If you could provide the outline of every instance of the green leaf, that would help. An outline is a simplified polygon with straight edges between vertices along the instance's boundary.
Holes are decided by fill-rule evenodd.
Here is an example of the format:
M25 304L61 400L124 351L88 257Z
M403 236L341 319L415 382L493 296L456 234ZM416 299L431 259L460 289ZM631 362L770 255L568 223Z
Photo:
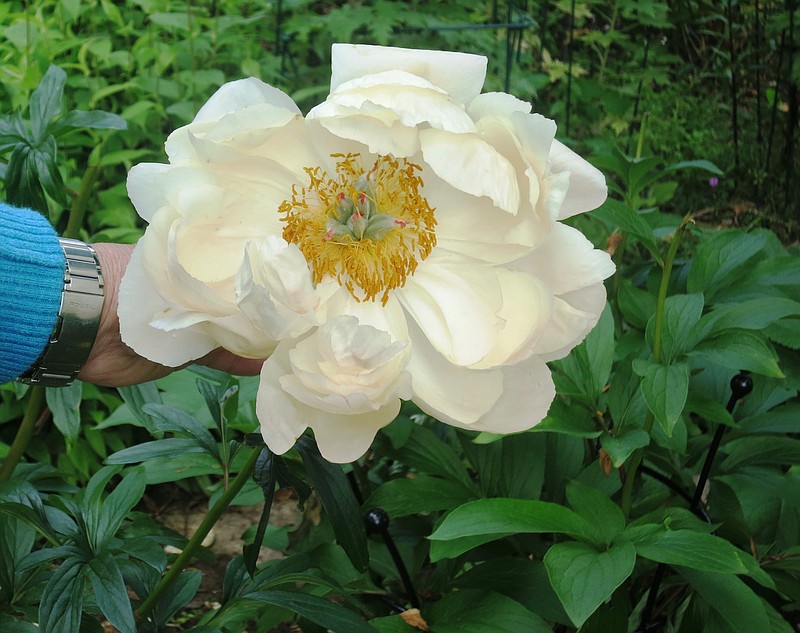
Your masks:
M202 579L202 575L198 572L182 572L175 581L170 590L155 607L153 618L157 625L163 625L169 620L194 597L200 586Z
M610 305L607 303L597 323L587 336L584 343L593 386L593 393L598 395L606 388L611 371L614 357L614 320Z
M0 629L5 633L39 633L41 629L28 622L17 619L5 614L0 614Z
M618 200L607 198L603 205L592 212L592 216L602 221L612 228L618 227L623 231L636 237L651 254L657 262L661 263L660 249L654 238L653 231L647 222L633 209Z
M600 438L601 446L605 449L612 461L613 466L617 468L621 467L635 450L648 446L650 442L650 436L642 429L624 428L621 432L615 435L604 433Z
M52 413L54 424L68 441L74 441L80 433L80 405L82 397L82 382L74 381L69 387L47 388L45 394L48 407Z
M404 621L400 614L381 617L370 620L370 624L380 633L419 633L419 629L411 626Z
M704 305L703 296L699 294L679 294L668 297L665 302L663 324L660 343L661 351L660 362L668 365L687 351L696 342L690 338L689 334L700 319ZM651 349L655 349L655 315L648 323L646 333Z
M553 633L551 629L544 620L510 598L494 592L474 589L464 589L447 595L423 614L432 630L441 633Z
M35 170L29 177L38 179L41 185L50 197L60 204L66 206L68 202L64 185L59 168L57 147L55 139L49 135L37 145L31 149L26 166L27 170Z
M653 561L707 571L733 573L746 573L747 569L742 560L743 553L726 540L707 533L687 529L671 530L659 525L651 525L630 526L625 530L621 538L630 541L635 548L638 555Z
M617 534L625 528L625 517L619 506L615 503L603 492L586 484L574 480L568 483L566 491L567 500L574 510L592 526L596 535L593 541L596 545L605 545L611 542Z
M677 572L688 581L699 596L727 622L730 633L753 633L757 631L770 631L769 620L760 598L741 580L734 575L695 570L682 567L678 567Z
M136 623L124 580L116 561L108 551L104 550L100 552L90 561L88 574L98 606L108 621L121 633L136 633Z
M106 544L116 534L125 518L129 516L131 510L141 499L145 491L146 483L143 469L139 467L130 471L106 498L102 505L102 511L98 518L97 541L98 545Z
M592 540L595 536L592 526L576 513L566 507L553 503L535 500L503 499L480 499L460 506L444 517L429 537L432 542L431 558L435 560L434 548L438 541L465 540L453 544L455 549L448 550L448 557L453 557L478 545L515 533L561 533Z
M390 517L395 518L412 514L445 510L458 506L472 499L472 495L467 494L462 485L449 481L426 475L419 475L415 477L391 480L378 487L364 504L364 510L379 507L386 511Z
M749 300L739 303L720 306L705 315L696 326L690 337L698 341L725 329L762 330L783 317L800 315L800 303L786 298L777 297L763 298Z
M147 403L161 404L161 395L159 390L154 382L150 381L141 384L118 388L117 391L127 405L131 412L143 425L151 435L155 433L155 424L151 416L144 412L143 408Z
M641 384L641 390L648 407L666 434L671 437L675 425L682 412L688 396L689 378L689 369L687 363L677 363L670 365L657 364L646 361L634 361L634 370L643 377Z
M327 629L333 633L376 633L376 629L348 609L320 597L295 591L270 590L247 594L249 599L285 608Z
M33 138L37 143L42 139L51 119L61 112L61 102L63 95L63 91L67 76L63 69L51 64L36 90L31 94L30 107L31 126Z
M687 280L687 289L689 293L703 293L707 303L713 303L714 296L721 290L735 283L739 277L738 272L740 268L760 251L768 243L765 234L754 233L750 234L735 230L718 233L702 243L695 253Z
M195 439L173 438L162 439L144 443L124 449L109 456L106 461L109 464L125 464L142 462L160 458L174 458L183 456L189 453L207 453L206 447Z
M471 588L485 590L489 589L513 599L546 620L566 624L569 620L551 585L543 561L517 557L500 557L490 559L477 565L473 565L452 582L456 587Z
M416 426L405 444L401 447L396 449L390 446L385 447L389 457L395 459L420 472L433 475L437 475L453 481L462 483L468 492L477 493L477 489L472 482L466 469L460 458L452 448L441 440L429 429L423 426Z
M641 329L645 328L650 318L655 314L656 308L656 299L653 294L637 287L630 280L620 277L617 295L618 303L620 311L624 319L636 327Z
M776 352L766 340L760 335L748 330L726 330L701 342L690 352L690 356L699 358L726 368L737 370L745 370L771 377L780 378L785 377L778 365L778 358Z
M662 171L667 173L687 169L700 169L718 176L723 176L724 172L712 162L704 159L700 159L698 160L690 160L673 163L665 167Z
M53 545L57 544L59 541L52 527L47 520L43 510L39 513L30 507L21 503L13 502L2 502L0 505L0 514L12 516L22 521L36 530Z
M86 111L80 110L72 110L59 119L54 126L53 133L57 135L61 131L61 128L83 128L123 130L127 129L127 122L121 117L113 113L97 110Z
M85 583L85 563L77 558L69 558L62 563L55 574L53 574L42 592L42 598L39 608L39 624L41 633L63 633L77 631L80 625L83 602L83 594Z
M590 416L585 415L585 407L568 403L563 399L557 398L551 406L545 419L531 430L536 433L546 432L557 433L582 438L595 438L600 436L602 432L593 421Z
M631 543L621 542L604 551L599 551L588 545L578 542L565 542L553 545L544 556L544 561L552 586L573 623L579 628L614 591L618 587L631 575L636 561L636 553Z
M277 479L277 471L275 464L277 458L266 445L261 451L255 466L253 476L254 480L262 490L264 501L262 512L253 542L244 546L243 553L243 559L247 570L250 575L254 575L258 558L267 528Z
M347 554L354 566L360 571L366 570L369 561L366 534L359 506L352 489L340 465L332 464L323 458L313 440L306 436L302 436L295 446L300 455L328 516L332 523L337 540Z
M216 459L220 459L219 445L212 434L200 421L178 408L168 405L153 403L147 403L142 406L142 412L154 420L157 431L165 431L181 433L188 435L204 448L207 453Z
M789 437L777 436L749 436L727 442L723 448L727 456L720 466L724 470L729 471L745 465L749 466L758 465L789 465L800 464L800 440Z

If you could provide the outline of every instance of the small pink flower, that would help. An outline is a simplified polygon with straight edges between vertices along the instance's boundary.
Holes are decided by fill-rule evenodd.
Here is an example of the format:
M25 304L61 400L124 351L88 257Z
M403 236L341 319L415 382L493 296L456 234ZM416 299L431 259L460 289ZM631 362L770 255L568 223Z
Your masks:
M719 179L718 178L714 176L715 177L711 177L708 181L709 186L713 188L717 187L719 183Z

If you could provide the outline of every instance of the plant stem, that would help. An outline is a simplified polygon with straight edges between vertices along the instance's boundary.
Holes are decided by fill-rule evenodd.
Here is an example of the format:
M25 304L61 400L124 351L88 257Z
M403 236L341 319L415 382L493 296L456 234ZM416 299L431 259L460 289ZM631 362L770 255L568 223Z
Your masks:
M241 471L237 475L229 487L205 516L198 528L174 563L155 588L140 605L136 610L136 616L145 617L153 610L162 595L172 584L191 560L205 538L227 508L248 480L252 474L257 460L261 452L261 447L256 447L252 451Z
M32 386L30 390L26 408L23 419L8 453L0 468L0 483L7 481L11 476L15 468L21 459L33 435L36 421L39 417L44 406L45 398L45 388L40 386Z
M87 168L82 179L77 195L71 207L67 225L65 230L63 236L69 238L78 238L81 227L82 228L90 194L94 184L99 174L99 165L90 165Z
M674 235L664 262L657 301L655 317L653 349L653 360L656 364L661 362L661 342L665 310L665 304L672 270L680 242L688 224L693 220L690 214L686 215ZM635 484L637 471L642 462L645 449L641 448L635 451L631 457L628 464L622 491L621 508L626 518L630 515L632 503L633 489ZM645 433L651 434L654 418L652 412L648 411L644 424Z

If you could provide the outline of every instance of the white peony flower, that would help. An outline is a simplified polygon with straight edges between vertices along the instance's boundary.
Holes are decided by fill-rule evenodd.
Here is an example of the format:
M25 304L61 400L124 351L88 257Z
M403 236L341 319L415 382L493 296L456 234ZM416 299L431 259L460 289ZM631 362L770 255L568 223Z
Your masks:
M607 196L603 175L556 139L554 122L531 112L530 105L504 93L481 94L487 59L475 55L335 44L330 95L304 118L287 95L252 78L226 84L208 101L191 124L174 132L165 143L170 164L139 164L129 173L128 188L132 201L149 226L134 253L120 291L120 321L123 340L140 354L170 367L183 364L221 346L246 357L269 357L263 368L257 406L265 442L281 454L310 426L324 457L336 462L351 461L365 453L378 430L396 417L402 399L410 399L439 420L463 428L500 433L528 430L545 416L555 392L546 361L564 357L594 327L605 304L603 280L615 271L609 257L559 220L598 207Z

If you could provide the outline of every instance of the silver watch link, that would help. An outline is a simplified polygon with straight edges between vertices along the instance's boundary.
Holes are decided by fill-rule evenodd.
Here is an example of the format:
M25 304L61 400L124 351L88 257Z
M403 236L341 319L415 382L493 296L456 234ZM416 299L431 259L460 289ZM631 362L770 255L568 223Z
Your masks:
M45 350L33 366L17 380L29 384L50 387L63 387L72 383L90 354L99 327L104 298L104 283L101 268L94 249L82 241L65 238L58 238L66 259L61 303L56 323Z

